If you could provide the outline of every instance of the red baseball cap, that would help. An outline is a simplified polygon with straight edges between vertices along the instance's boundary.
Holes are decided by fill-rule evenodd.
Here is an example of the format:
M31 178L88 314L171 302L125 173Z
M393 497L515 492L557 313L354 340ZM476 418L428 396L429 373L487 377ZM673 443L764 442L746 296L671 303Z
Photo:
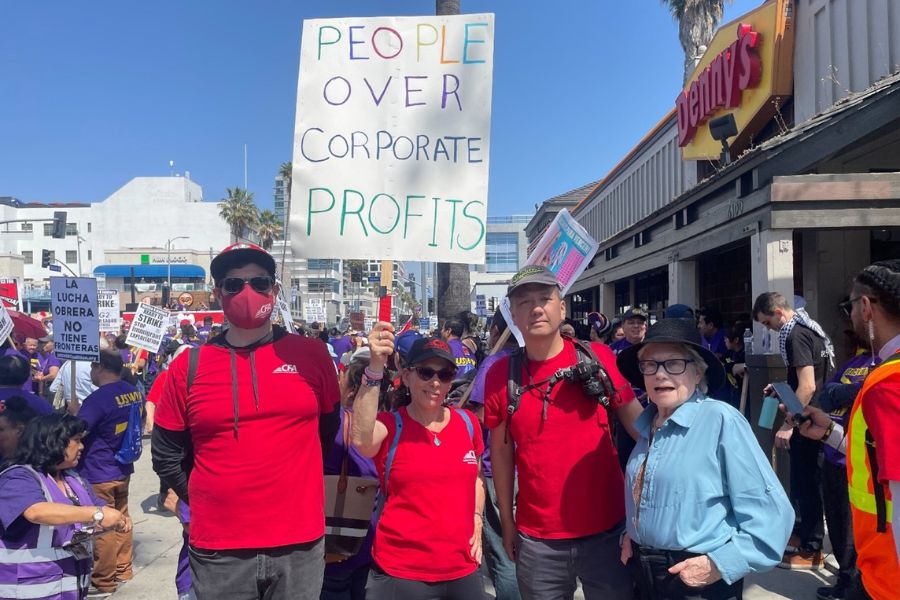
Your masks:
M275 259L264 249L254 244L245 242L241 242L231 245L222 250L211 262L210 269L213 279L217 282L224 278L228 270L248 264L256 264L266 269L274 279L276 272L276 266Z

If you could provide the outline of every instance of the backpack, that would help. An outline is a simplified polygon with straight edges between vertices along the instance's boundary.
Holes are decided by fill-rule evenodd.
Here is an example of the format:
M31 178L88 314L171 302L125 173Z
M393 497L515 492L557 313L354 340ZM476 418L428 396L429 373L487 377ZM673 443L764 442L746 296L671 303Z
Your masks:
M401 417L398 410L392 411L395 418L395 431L388 452L385 465L383 488L379 492L376 503L375 518L377 522L383 511L388 493L388 484L391 468L399 441L403 426ZM468 414L464 409L453 409L464 421L471 440L474 442L474 427Z
M143 432L142 417L142 402L136 402L130 405L129 415L125 432L124 432L120 448L115 455L115 460L121 464L132 464L140 458L142 451L142 436Z

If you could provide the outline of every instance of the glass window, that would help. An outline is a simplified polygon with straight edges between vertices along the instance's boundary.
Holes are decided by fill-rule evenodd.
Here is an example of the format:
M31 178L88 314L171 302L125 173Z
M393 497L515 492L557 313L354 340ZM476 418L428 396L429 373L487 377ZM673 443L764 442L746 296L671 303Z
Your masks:
M92 229L92 225L91 222L88 222L87 225L87 232L90 233L91 233Z
M317 279L311 278L308 281L308 290L310 293L319 292L325 292L340 293L340 283L338 280L329 278L321 278Z
M66 222L66 227L65 236L73 236L77 235L77 223Z
M20 229L21 231L26 232L32 232L33 230L33 224L31 223L22 223Z
M340 266L340 261L336 259L308 259L308 270L313 271L335 270L339 270Z
M27 251L27 250L22 252L25 264L33 264L33 251Z
M65 257L65 262L71 264L77 262L77 255L76 251L72 250L66 250Z
M88 261L91 261L92 259L92 252L89 248L89 250L87 250L87 257Z
M486 272L508 272L512 273L518 271L518 233L502 232L488 232L486 239Z
M51 237L52 235L52 223L43 223L43 233L45 237Z

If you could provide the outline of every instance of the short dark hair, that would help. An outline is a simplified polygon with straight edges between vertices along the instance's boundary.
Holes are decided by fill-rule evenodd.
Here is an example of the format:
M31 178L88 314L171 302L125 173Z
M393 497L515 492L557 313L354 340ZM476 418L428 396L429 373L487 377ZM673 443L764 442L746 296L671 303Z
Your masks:
M30 406L25 398L16 394L5 399L2 403L4 406L0 416L4 417L11 423L16 424L25 425L37 416L37 412Z
M722 315L720 311L713 307L704 307L698 310L698 315L704 318L706 322L717 328L721 328L724 323Z
M64 460L66 447L72 439L87 432L87 423L80 418L67 414L52 414L36 417L29 422L22 434L14 461L17 464L27 465L39 472L51 475L57 475L57 465Z
M759 295L756 299L753 306L752 313L754 319L758 321L758 316L761 314L768 316L772 316L776 308L784 310L792 308L784 296L777 292L766 292Z
M0 357L0 385L5 386L14 386L21 387L29 378L31 368L29 361L19 354Z
M121 350L127 347L127 334L121 334L115 338L114 345L116 348Z
M462 337L465 330L465 327L461 319L447 319L444 323L443 330L450 330L451 334L457 337Z
M118 351L106 350L101 350L99 353L99 359L97 363L101 369L117 374L120 374L124 367L124 363L120 353Z
M876 262L862 270L854 279L854 284L860 292L875 299L892 318L900 318L900 259L889 260Z

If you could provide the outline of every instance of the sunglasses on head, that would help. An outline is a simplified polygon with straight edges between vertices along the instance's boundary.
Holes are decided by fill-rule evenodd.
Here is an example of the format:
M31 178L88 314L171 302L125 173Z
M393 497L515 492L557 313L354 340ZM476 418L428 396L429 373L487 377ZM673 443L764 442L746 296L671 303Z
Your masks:
M425 381L430 381L436 374L440 382L445 383L450 383L456 375L456 369L442 369L438 370L428 367L415 367L414 370L421 379Z
M266 293L271 291L274 283L271 277L267 276L258 276L247 279L236 277L227 277L222 280L221 289L226 294L232 295L241 292L248 282L253 290L260 293Z

